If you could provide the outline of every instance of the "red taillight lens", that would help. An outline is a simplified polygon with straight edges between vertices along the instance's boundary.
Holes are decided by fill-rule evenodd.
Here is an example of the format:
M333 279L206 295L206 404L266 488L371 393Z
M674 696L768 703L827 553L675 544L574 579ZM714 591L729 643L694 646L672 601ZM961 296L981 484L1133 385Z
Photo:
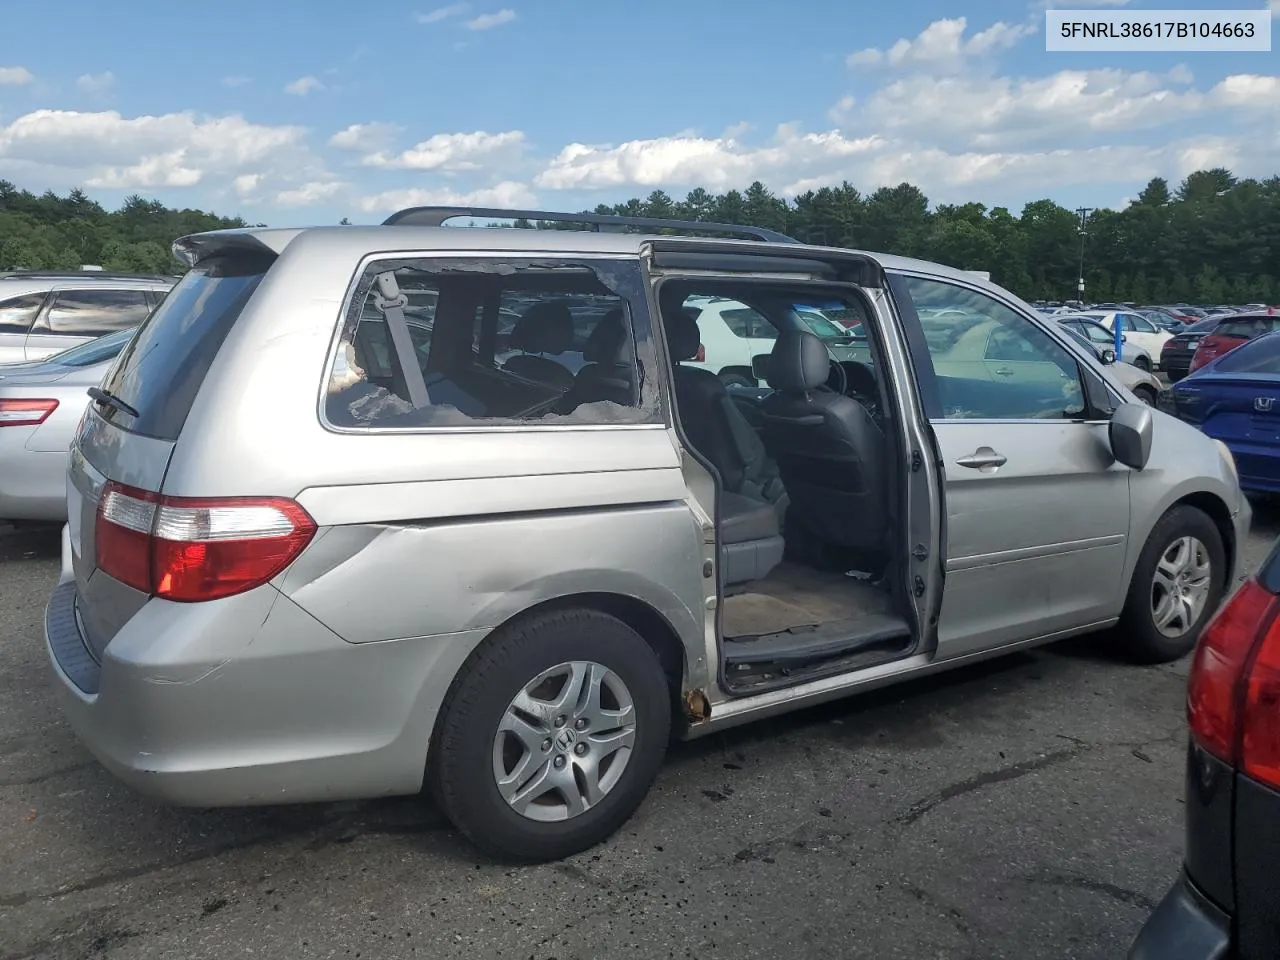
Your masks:
M285 498L233 498L207 499L163 497L112 483L104 491L97 516L96 541L97 564L104 572L142 591L175 601L199 602L237 594L268 582L295 559L315 535L316 524L300 505Z
M1243 772L1257 780L1272 786L1280 787L1280 621L1272 621L1261 635L1255 651L1255 658L1249 670L1243 696L1242 729L1239 765Z
M1195 652L1188 682L1187 708L1190 731L1205 749L1229 763L1235 763L1240 722L1241 687L1249 657L1259 633L1268 629L1275 616L1277 599L1254 579L1244 585L1216 615L1202 635Z
M705 362L705 349L704 345L700 343L693 360L696 362Z
M57 399L0 399L0 427L9 426L36 426L44 422L58 406Z

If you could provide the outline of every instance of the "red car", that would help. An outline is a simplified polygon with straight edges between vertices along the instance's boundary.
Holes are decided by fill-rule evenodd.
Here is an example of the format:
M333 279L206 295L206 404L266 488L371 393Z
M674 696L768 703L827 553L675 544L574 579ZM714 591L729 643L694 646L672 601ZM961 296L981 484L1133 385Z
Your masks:
M1280 323L1280 316L1276 315L1273 307L1272 312L1236 315L1222 319L1212 331L1200 341L1189 367L1189 373L1193 373L1201 367L1245 342L1258 336L1274 331Z

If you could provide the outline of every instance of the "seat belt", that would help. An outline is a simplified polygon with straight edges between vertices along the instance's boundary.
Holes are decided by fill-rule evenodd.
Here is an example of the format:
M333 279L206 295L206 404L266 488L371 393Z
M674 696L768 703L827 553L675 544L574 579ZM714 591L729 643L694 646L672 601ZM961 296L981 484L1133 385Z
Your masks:
M416 410L430 405L429 396L408 329L404 311L409 299L399 288L393 271L387 271L376 275L374 290L374 304L385 319L390 340L401 368L409 395L407 399Z

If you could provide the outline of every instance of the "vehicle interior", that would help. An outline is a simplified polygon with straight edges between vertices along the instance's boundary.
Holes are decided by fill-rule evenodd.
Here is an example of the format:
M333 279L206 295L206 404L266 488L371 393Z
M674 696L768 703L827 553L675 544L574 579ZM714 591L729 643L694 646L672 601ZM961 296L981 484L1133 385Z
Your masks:
M344 426L408 426L429 424L447 418L540 420L595 410L600 419L637 419L641 405L626 299L612 290L590 269L533 267L505 273L422 271L408 265L394 271L400 291L408 299L402 310L417 367L425 388L426 402L414 409L407 377L413 375L401 365L384 315L371 287L358 314L344 327L343 346L350 348L348 365L335 367L325 408L330 422Z
M728 690L745 695L906 656L914 642L901 563L903 538L900 524L903 477L895 473L897 435L866 306L846 293L834 293L815 305L813 290L775 283L669 279L659 287L658 297L672 371L679 428L689 448L717 479L716 519L721 573L720 615L722 682ZM758 315L754 327L771 327L772 351L752 358L760 386L743 388L691 363L701 345L698 316L710 298L731 298ZM814 333L813 313L841 317L828 341Z

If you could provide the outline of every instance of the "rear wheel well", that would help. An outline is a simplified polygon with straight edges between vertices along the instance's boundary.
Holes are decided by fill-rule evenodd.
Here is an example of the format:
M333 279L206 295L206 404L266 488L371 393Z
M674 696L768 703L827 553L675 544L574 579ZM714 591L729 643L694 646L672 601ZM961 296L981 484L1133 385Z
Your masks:
M1230 511L1224 502L1214 494L1203 492L1197 492L1184 497L1169 507L1169 511L1180 505L1187 505L1200 510L1211 519L1222 537L1227 566L1225 581L1228 590L1237 572L1232 568L1236 555L1235 530Z
M497 629L504 629L526 618L551 611L567 609L593 609L612 616L626 624L638 633L654 651L668 680L674 717L678 719L683 717L681 702L682 687L685 674L685 653L684 646L677 633L662 614L643 601L626 595L607 593L582 593L563 596L542 602L515 615Z

